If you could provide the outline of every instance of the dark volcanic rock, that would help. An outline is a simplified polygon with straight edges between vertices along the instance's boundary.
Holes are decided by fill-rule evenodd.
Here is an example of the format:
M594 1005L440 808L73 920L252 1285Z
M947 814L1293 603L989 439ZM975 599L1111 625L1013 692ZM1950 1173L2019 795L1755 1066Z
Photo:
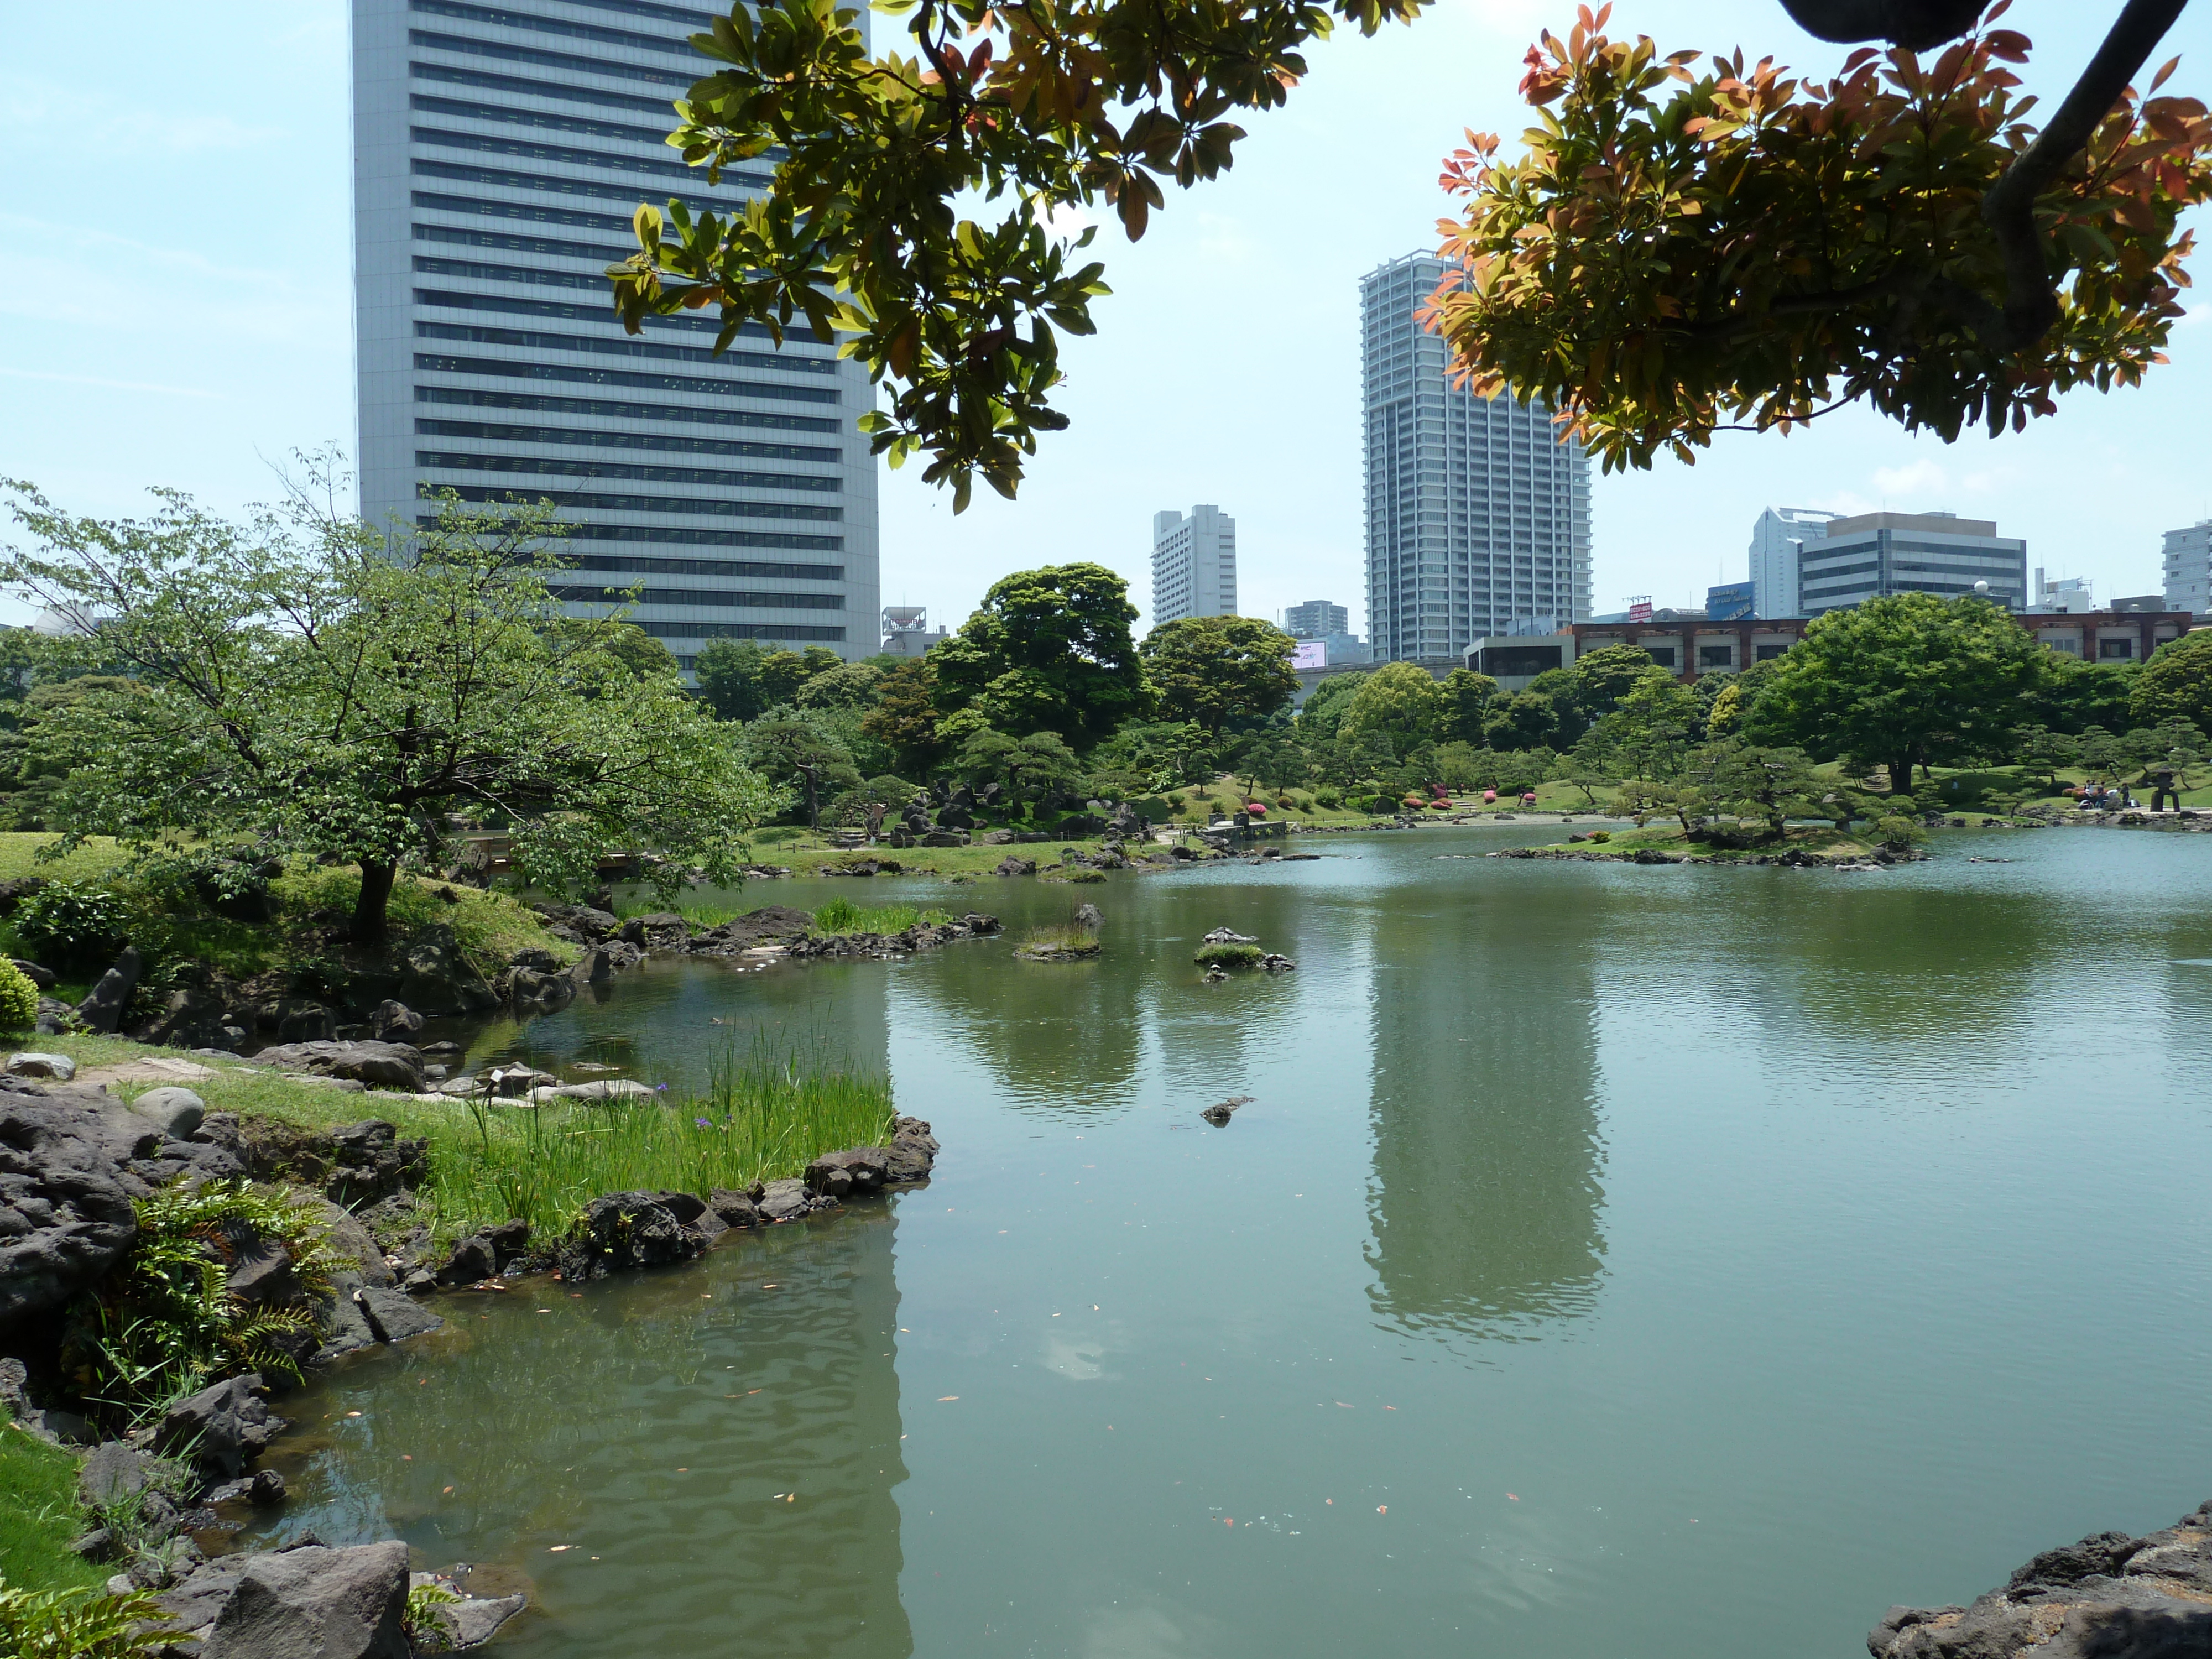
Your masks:
M423 1031L427 1022L424 1017L398 1000L387 999L374 1011L369 1022L372 1036L378 1042L411 1042Z
M0 1333L26 1316L57 1306L121 1258L137 1231L130 1198L100 1109L70 1101L72 1091L89 1098L94 1091L52 1088L8 1078L0 1090Z
M135 947L126 946L76 1009L77 1016L94 1032L112 1033L116 1030L141 973L141 957Z
M372 1041L350 1042L313 1041L267 1048L251 1057L253 1064L420 1092L425 1085L421 1051L406 1043Z
M434 1332L443 1328L444 1321L423 1309L404 1291L393 1287L363 1285L355 1294L355 1299L362 1310L372 1333L380 1340L390 1344Z
M323 1132L303 1128L276 1119L256 1116L244 1120L238 1128L245 1164L257 1179L286 1181L319 1190L339 1204L367 1206L418 1186L426 1170L428 1142L421 1139L399 1139L393 1125L383 1120L369 1120Z
M701 1231L687 1226L670 1201L690 1196L639 1190L607 1194L593 1200L557 1254L563 1280L580 1283L620 1270L692 1260L704 1252L709 1241Z
M173 1405L164 1413L155 1435L158 1446L192 1458L210 1479L237 1479L246 1459L257 1453L286 1426L286 1420L271 1413L260 1397L265 1387L258 1373L228 1379Z
M411 1659L404 1622L410 1579L406 1545L390 1541L341 1549L307 1544L267 1553L230 1556L207 1562L158 1601L185 1633L201 1639L179 1650L208 1659Z

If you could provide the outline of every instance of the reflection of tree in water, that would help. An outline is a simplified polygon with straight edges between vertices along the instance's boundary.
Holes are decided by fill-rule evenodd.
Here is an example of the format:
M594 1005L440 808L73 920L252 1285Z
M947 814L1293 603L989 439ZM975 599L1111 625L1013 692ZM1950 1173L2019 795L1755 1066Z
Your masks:
M1509 1338L1531 1322L1575 1316L1589 1309L1603 1266L1600 1176L1605 1153L1595 1116L1591 944L1572 929L1547 927L1516 906L1491 900L1425 916L1398 913L1388 921L1370 997L1375 1150L1370 1260L1377 1277L1370 1293L1378 1312L1401 1327Z
M519 1285L506 1297L453 1297L439 1304L453 1328L405 1353L373 1358L279 1405L303 1422L291 1503L270 1537L312 1529L331 1543L399 1535L435 1566L462 1560L517 1568L534 1577L534 1618L510 1644L518 1658L675 1653L714 1630L720 1648L858 1659L905 1659L912 1642L897 1592L902 1559L895 1488L902 1482L891 1216L887 1207L864 1204L833 1222L779 1228L712 1255L704 1264L598 1285L579 1299L550 1279Z

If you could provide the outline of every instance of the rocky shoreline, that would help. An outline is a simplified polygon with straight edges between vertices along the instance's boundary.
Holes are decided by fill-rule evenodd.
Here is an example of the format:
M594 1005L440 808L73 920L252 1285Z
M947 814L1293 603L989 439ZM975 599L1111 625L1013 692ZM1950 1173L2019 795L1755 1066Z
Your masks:
M1710 865L1728 867L1772 866L1862 872L1897 864L1927 860L1932 854L1916 849L1879 849L1866 854L1826 854L1804 848L1791 848L1778 854L1752 854L1722 848L1708 854L1670 853L1654 847L1620 850L1566 847L1503 848L1480 856L1494 859L1548 860L1643 865Z
M1984 1594L1969 1605L1932 1608L1893 1607L1869 1635L1866 1645L1873 1659L2189 1659L2212 1653L2212 1503L2206 1503L2171 1526L2139 1538L2109 1531L2041 1553L2014 1571L2004 1588Z

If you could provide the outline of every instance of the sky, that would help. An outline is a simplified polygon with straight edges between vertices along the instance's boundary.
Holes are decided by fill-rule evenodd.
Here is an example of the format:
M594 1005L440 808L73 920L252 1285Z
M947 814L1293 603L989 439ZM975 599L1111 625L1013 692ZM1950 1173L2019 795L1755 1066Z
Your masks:
M347 9L338 0L31 8L0 3L0 476L32 480L64 507L106 516L144 511L148 486L173 485L227 513L273 495L288 453L353 441ZM1310 598L1348 605L1364 633L1357 287L1364 272L1436 240L1437 162L1470 126L1516 138L1528 121L1515 94L1522 54L1541 26L1570 27L1572 7L1530 0L1443 0L1414 25L1323 44L1285 109L1252 118L1231 174L1170 199L1133 246L1109 220L1094 245L1115 294L1096 304L1100 335L1065 345L1066 432L1045 436L1017 502L979 495L963 515L912 466L882 477L882 595L957 626L1000 576L1042 563L1091 559L1121 572L1146 605L1152 514L1212 502L1238 520L1240 609L1263 617ZM2161 368L2136 392L2074 394L2027 433L1945 444L1851 409L1796 434L1723 434L1696 464L1593 477L1593 607L1602 613L1645 593L1662 605L1701 604L1708 584L1744 578L1750 526L1765 506L1958 512L2027 539L2030 566L2092 579L2100 599L2157 592L2161 532L2212 515L2207 410L2212 410L2212 271L2199 256L2200 289ZM1773 0L1621 0L1612 32L1651 33L1662 48L1735 49L1826 74L1845 55L1798 32ZM2017 0L2008 20L2037 43L2027 81L2055 102L2118 8L2073 0ZM2185 11L2162 52L2185 56L2171 90L2212 99L2212 3Z

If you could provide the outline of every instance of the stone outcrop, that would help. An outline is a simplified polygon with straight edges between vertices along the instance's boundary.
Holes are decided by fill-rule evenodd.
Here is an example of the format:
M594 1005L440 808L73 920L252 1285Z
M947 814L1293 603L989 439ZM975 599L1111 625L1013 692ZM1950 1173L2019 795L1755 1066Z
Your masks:
M372 1041L310 1041L264 1048L250 1058L252 1064L418 1092L425 1086L422 1051L407 1043Z
M191 1458L209 1480L237 1479L247 1462L287 1426L287 1420L270 1413L261 1396L267 1391L263 1378L256 1372L228 1379L173 1405L164 1413L155 1433L155 1444L162 1450Z
M2169 1528L2138 1538L2108 1531L2040 1554L2015 1571L2008 1584L1966 1605L1930 1609L1893 1607L1867 1638L1872 1659L2190 1659L2212 1653L2212 1503L2207 1503Z
M794 957L886 957L910 954L958 939L994 936L1001 931L998 918L972 912L945 924L918 923L897 934L887 935L867 933L835 934L799 938L788 945L788 953Z
M711 1241L710 1234L689 1224L707 1209L705 1204L692 1194L635 1190L606 1194L592 1201L557 1255L563 1281L586 1282L615 1272L688 1261L703 1254Z
M404 1623L410 1578L406 1545L395 1540L340 1549L307 1541L276 1552L223 1557L202 1565L157 1601L179 1628L170 1650L203 1659L412 1659Z
M256 1179L285 1181L320 1192L339 1204L356 1207L380 1201L418 1186L427 1170L428 1140L398 1138L394 1124L374 1119L318 1132L276 1119L256 1116L241 1121L220 1113L209 1120L204 1133L233 1139L247 1170Z

